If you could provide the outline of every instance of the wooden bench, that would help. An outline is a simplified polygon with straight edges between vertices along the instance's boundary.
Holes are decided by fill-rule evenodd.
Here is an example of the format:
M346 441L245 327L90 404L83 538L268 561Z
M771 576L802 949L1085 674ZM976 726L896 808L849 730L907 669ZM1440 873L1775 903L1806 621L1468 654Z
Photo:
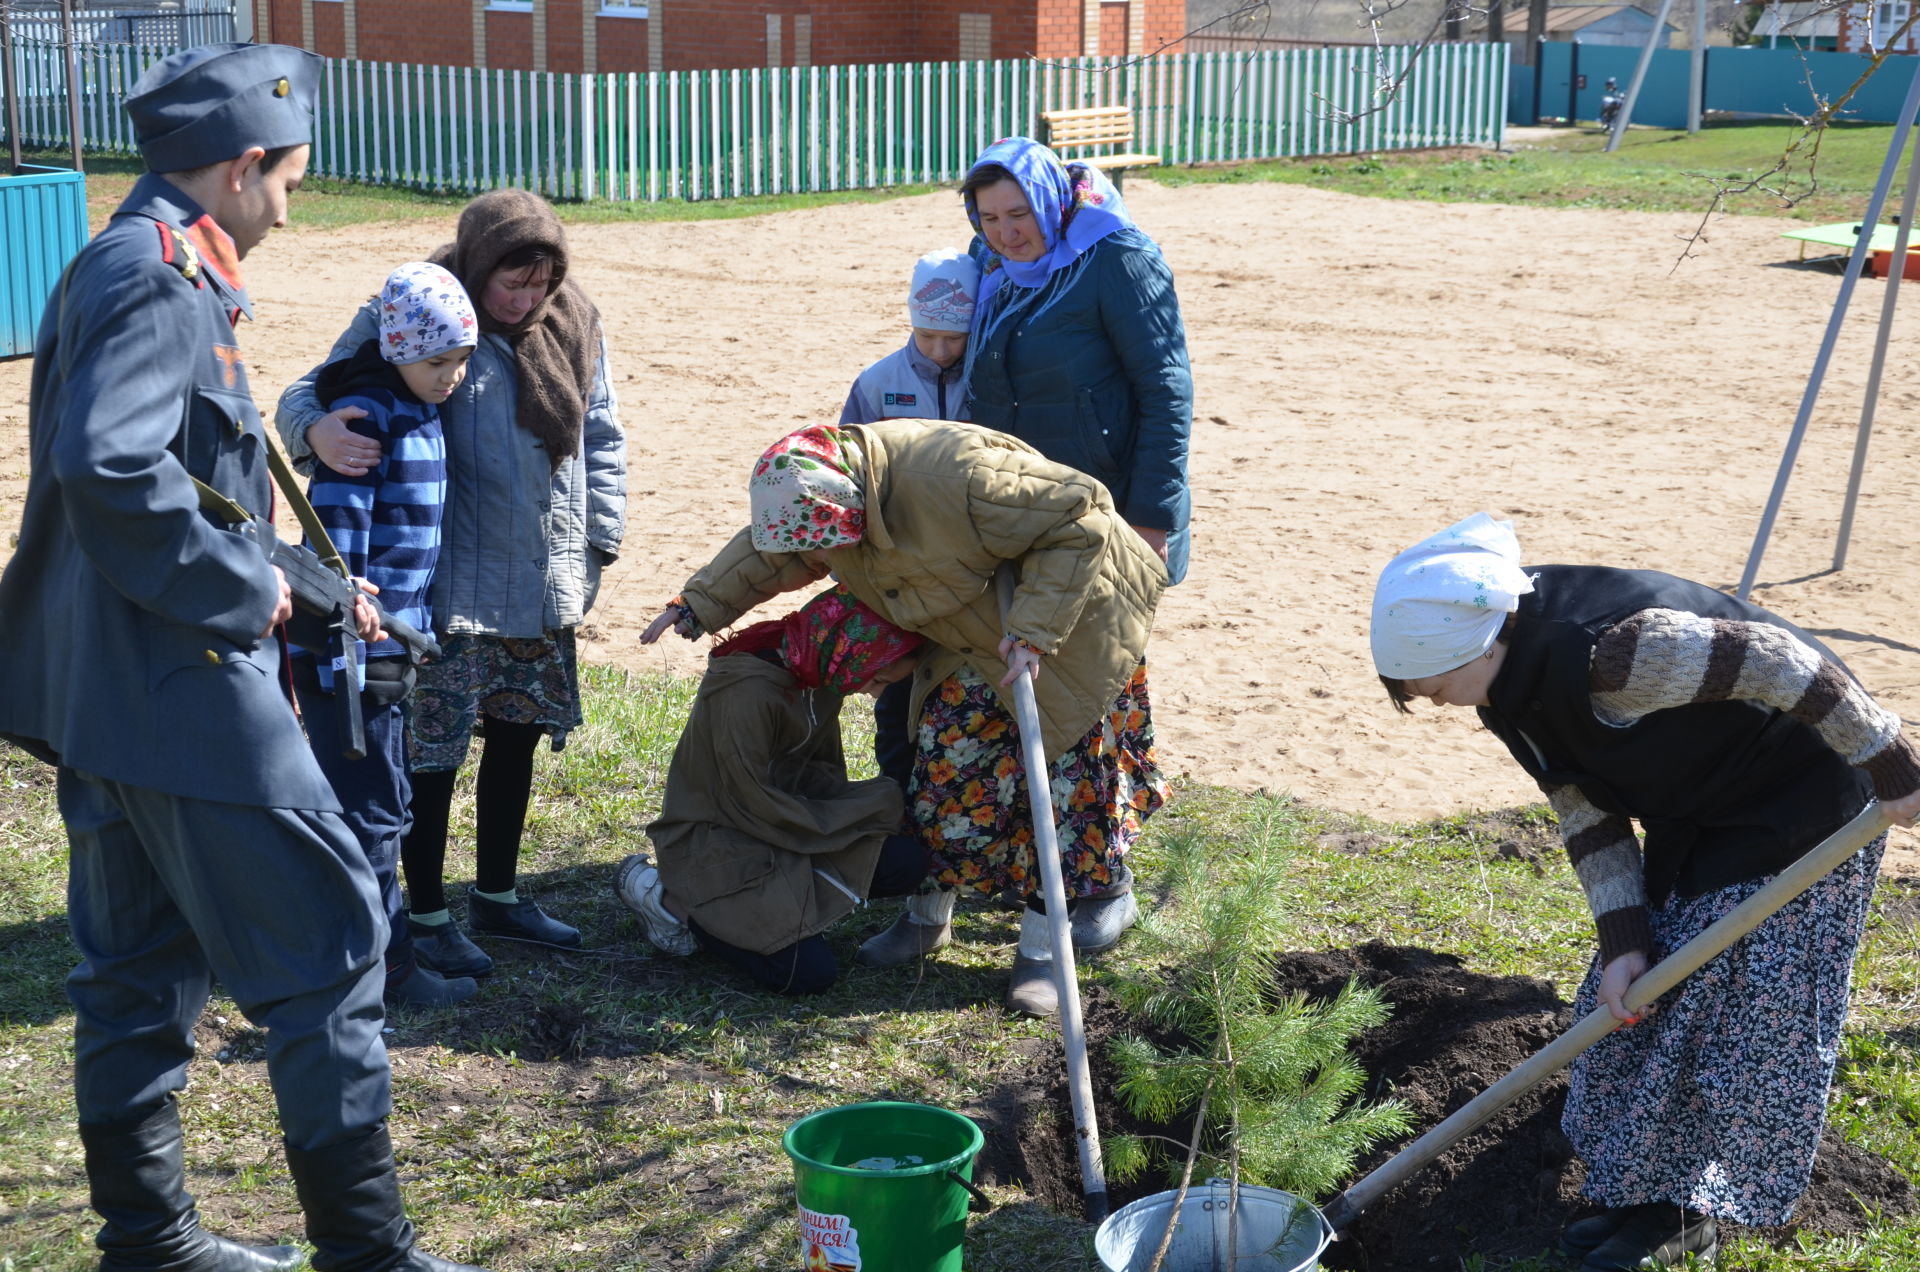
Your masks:
M1121 184L1127 168L1159 166L1161 159L1158 155L1126 152L1122 149L1107 153L1068 155L1067 151L1111 147L1128 148L1134 143L1135 127L1132 109L1124 105L1041 112L1041 118L1046 127L1048 145L1070 162L1076 159L1092 164L1110 177L1118 189Z

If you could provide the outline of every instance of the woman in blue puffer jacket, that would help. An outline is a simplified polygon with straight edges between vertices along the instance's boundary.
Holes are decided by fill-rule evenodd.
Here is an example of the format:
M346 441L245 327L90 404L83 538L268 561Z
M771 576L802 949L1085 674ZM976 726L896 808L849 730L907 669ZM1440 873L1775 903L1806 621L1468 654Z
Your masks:
M1017 435L1051 459L1094 476L1108 486L1121 513L1163 558L1173 583L1184 577L1188 560L1190 500L1187 472L1193 396L1185 334L1171 273L1155 243L1134 225L1115 186L1094 166L1062 162L1047 146L1015 136L982 151L961 187L984 276L968 354L973 422Z
M1153 241L1135 227L1115 186L1092 165L1063 163L1049 148L1017 136L988 146L972 167L960 190L977 236L972 251L983 275L966 359L973 423L1017 436L1049 459L1095 477L1108 488L1119 513L1159 555L1172 583L1185 576L1189 551L1188 461L1192 390L1184 329L1170 271ZM1131 872L1122 864L1111 885L1081 898L1073 913L1074 945L1084 951L1113 945L1136 915ZM875 707L875 748L881 771L908 787L915 742L906 685L883 692ZM908 914L917 925L892 932L942 933L953 893L916 897ZM881 966L926 952L927 941L875 939L862 948L862 961Z

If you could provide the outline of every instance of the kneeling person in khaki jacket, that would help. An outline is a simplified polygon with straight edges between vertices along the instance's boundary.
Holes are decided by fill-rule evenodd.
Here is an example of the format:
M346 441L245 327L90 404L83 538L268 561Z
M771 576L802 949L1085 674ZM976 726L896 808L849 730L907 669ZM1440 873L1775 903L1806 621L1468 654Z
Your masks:
M839 713L844 695L877 692L912 672L922 640L886 622L842 587L834 587L783 620L759 623L715 647L670 766L662 813L646 830L659 856L657 869L642 857L628 857L615 878L618 895L640 915L650 941L670 954L687 955L702 947L771 991L794 994L820 992L830 986L838 973L834 957L821 933L868 896L904 896L918 888L927 873L927 854L917 839L897 833L903 817L899 787L885 778L849 781L841 745Z

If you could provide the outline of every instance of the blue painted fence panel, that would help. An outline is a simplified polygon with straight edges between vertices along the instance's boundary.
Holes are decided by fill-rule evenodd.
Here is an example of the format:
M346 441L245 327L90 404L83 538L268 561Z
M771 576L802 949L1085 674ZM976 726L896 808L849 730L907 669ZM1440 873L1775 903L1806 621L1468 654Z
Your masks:
M25 168L20 175L0 176L0 358L31 354L43 308L67 262L82 248L88 239L84 174L75 171Z
M1507 98L1507 120L1512 125L1531 126L1538 122L1535 106L1535 89L1538 76L1538 68L1516 64L1509 67L1509 78Z
M1615 77L1623 90L1630 83L1640 52L1639 48L1554 42L1542 45L1540 63L1540 112L1545 116L1592 121L1598 118L1606 78ZM1686 126L1689 56L1685 50L1656 50L1633 115L1634 124L1678 128ZM1577 84L1576 77L1584 77L1584 88Z
M1814 90L1828 100L1840 96L1868 67L1871 59L1861 54L1744 47L1708 50L1708 109L1773 116L1810 115L1815 109ZM1892 56L1848 103L1840 119L1869 122L1894 122L1915 69L1920 69L1920 59Z
M1776 117L1805 116L1816 110L1815 93L1828 100L1840 96L1867 68L1871 59L1859 54L1746 47L1707 49L1705 110ZM1624 87L1629 83L1640 51L1634 48L1551 42L1542 45L1536 71L1539 77L1539 113L1549 117L1596 121L1605 81L1611 75ZM1685 50L1656 50L1633 115L1634 124L1681 129L1686 123L1690 54ZM1839 116L1842 120L1885 123L1894 121L1910 80L1909 58L1892 58L1867 82ZM1512 123L1534 123L1534 101L1510 91L1508 120ZM1516 84L1528 68L1512 68ZM1584 77L1585 88L1577 87L1576 77Z

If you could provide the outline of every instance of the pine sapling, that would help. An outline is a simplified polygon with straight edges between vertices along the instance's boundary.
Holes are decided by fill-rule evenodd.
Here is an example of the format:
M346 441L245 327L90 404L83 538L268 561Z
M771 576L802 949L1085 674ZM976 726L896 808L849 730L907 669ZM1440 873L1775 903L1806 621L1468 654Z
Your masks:
M1172 1041L1165 1046L1132 1034L1113 1043L1121 1101L1134 1116L1157 1124L1193 1117L1192 1143L1118 1135L1107 1146L1108 1170L1117 1179L1134 1178L1157 1161L1179 1176L1182 1195L1196 1167L1232 1181L1269 1186L1309 1197L1327 1192L1348 1174L1356 1157L1377 1142L1408 1130L1409 1116L1400 1101L1361 1101L1365 1076L1347 1052L1351 1038L1386 1021L1390 1010L1375 992L1349 983L1331 1003L1309 1004L1303 994L1279 995L1274 988L1272 956L1285 940L1288 818L1284 805L1273 804L1237 842L1185 831L1165 840L1167 899L1137 929L1140 970L1122 978L1115 987L1123 1005Z

